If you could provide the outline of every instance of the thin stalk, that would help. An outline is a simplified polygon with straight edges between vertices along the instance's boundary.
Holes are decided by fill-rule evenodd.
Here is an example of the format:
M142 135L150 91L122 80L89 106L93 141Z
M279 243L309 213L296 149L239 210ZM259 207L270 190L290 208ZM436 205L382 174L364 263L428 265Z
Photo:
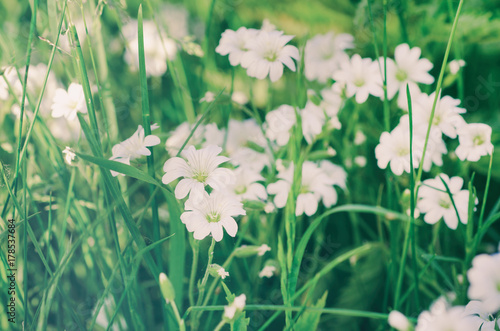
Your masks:
M193 256L189 283L189 295L188 293L190 306L194 306L195 302L194 301L194 286L196 277L196 273L198 265L199 249L199 245L197 241L196 241L191 245L192 247Z
M388 318L389 314L374 312L356 310L337 308L320 308L312 307L294 306L272 305L256 305L246 305L244 310L249 311L275 311L279 312L286 311L299 311L303 310L311 312L317 312L323 314L328 314L340 316L367 318L383 320ZM221 305L214 306L195 306L188 308L188 312L209 311L223 311L225 306ZM409 317L408 319L413 322L416 322L416 318Z
M27 179L27 159L24 159L23 164L23 193L24 213L25 221L23 229L23 238L24 236L23 245L23 258L24 262L23 275L23 282L24 298L27 298L24 302L24 307L25 317L24 321L25 325L29 326L29 317L28 303L29 299L28 294L28 267L30 264L28 261L28 229L29 223L26 218L28 214L28 209L27 192L28 188Z
M222 328L226 323L226 322L223 318L223 321L222 319L216 327L215 327L214 331L218 331L222 329Z
M108 125L107 130L110 140L115 140L118 136L118 125L115 106L114 106L108 75L109 71L107 61L105 48L102 35L101 15L94 15L95 38L97 51L98 76L101 83L100 96L101 94L104 106L103 110L105 113ZM96 8L94 1L89 1L92 12L95 12Z
M22 132L25 104L26 100L28 76L32 50L33 37L35 33L37 13L38 0L35 0L32 7L32 14L30 26L30 31L28 40L25 73L23 87L23 93L21 103L20 116L18 134L18 142L15 173L17 177L20 169L20 160L22 140ZM24 218L23 236L24 240L23 255L25 266L23 269L23 274L24 304L23 306L25 315L24 318L25 325L29 326L28 293L28 272L27 267L29 264L27 261L28 224L28 220ZM26 181L27 177L26 161L24 161L23 181L24 191L24 200L25 208L24 217L26 217L28 212L26 200L27 185ZM17 178L14 181L14 194L16 194L17 188ZM15 215L15 208L14 210L14 217Z
M202 303L205 290L207 281L208 281L209 271L209 267L212 263L214 252L215 242L216 242L214 238L212 238L212 241L210 247L208 251L208 261L206 270L202 280L198 287L199 289L199 293L196 304L197 306L201 304ZM195 315L197 316L193 316L192 323L192 328L196 330L199 324L199 315Z
M138 15L138 39L139 59L141 92L142 110L142 116L144 132L145 137L151 135L151 126L149 100L148 88L145 63L144 48L143 21L142 6L140 4ZM151 204L153 227L153 239L155 242L160 240L160 227L157 201L156 197L154 197ZM154 154L153 147L148 147L151 153L147 157L148 174L155 179L154 158ZM157 265L162 266L162 260L161 247L157 246L154 251L155 252ZM150 194L153 195L155 191L155 186L151 184L150 186Z
M408 223L403 248L397 281L394 303L394 308L395 310L399 309L399 303L406 262L409 245L412 243L412 258L414 274L415 290L415 302L417 309L419 305L418 292L418 274L416 262L416 250L414 234L414 224L415 202L415 187L413 165L413 125L412 114L413 116L411 96L408 84L406 88L408 102L409 116L409 125L410 157L410 201L411 219Z
M456 30L458 24L458 20L460 15L464 0L460 0L452 27L448 41L439 76L436 89L432 108L429 120L429 124L427 129L426 136L422 153L422 157L420 161L419 167L416 179L416 183L420 182L423 171L423 166L425 158L431 129L435 113L435 110L440 93L442 85L444 74L446 67L452 43ZM417 195L418 197L418 190Z

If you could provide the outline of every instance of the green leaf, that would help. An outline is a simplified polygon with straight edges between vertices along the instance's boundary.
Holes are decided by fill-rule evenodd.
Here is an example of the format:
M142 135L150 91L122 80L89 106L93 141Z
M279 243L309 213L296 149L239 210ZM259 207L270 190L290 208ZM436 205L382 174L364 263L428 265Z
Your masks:
M250 319L251 318L246 318L246 314L247 313L243 312L231 323L231 330L234 331L247 331L247 326L249 325Z
M383 290L386 277L386 265L388 256L382 246L373 246L372 249L368 250L365 256L357 259L354 263L352 274L346 283L338 284L341 289L341 293L336 305L337 307L355 310L370 310L375 307L378 302L379 298L383 297ZM345 316L340 316L335 319L335 324L339 330L350 331L359 330L362 326L359 317ZM326 276L322 284L327 288L331 285L331 280ZM317 292L323 289L320 284Z
M151 184L158 186L170 192L171 192L168 186L161 184L152 177L145 173L132 166L124 164L119 162L106 159L86 154L75 152L76 155L82 159L107 169L115 171L137 179L145 182Z
M321 311L305 311L300 317L294 327L298 330L316 330L320 321ZM325 306L328 293L327 290L320 299L316 303L313 308L323 309Z

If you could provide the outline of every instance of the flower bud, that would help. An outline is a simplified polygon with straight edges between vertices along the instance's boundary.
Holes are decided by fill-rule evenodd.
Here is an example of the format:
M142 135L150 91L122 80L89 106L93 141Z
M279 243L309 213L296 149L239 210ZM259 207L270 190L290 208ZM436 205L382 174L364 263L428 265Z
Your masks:
M223 267L217 264L211 264L208 269L209 274L214 277L220 277L223 279L230 275L229 274Z
M261 256L265 254L265 252L270 251L271 249L268 245L264 244L260 246L252 245L243 245L237 248L234 253L236 257L243 258L250 257L256 255Z
M160 273L159 277L160 287L163 296L168 304L171 301L175 299L175 292L172 284L165 273Z
M413 330L413 327L405 315L404 315L398 311L394 310L395 311L391 311L388 318L388 322L390 326L398 330L399 331L409 331Z

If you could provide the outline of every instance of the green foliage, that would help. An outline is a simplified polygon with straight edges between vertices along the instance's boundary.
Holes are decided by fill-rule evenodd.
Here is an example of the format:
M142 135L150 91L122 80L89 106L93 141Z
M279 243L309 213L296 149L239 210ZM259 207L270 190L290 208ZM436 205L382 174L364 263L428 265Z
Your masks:
M452 152L459 142L449 142L449 158L413 183L408 175L396 176L378 169L373 151L382 131L395 126L402 113L394 101L383 102L370 98L362 108L349 99L340 107L341 130L326 130L313 144L305 146L299 124L292 134L292 143L275 154L265 173L265 185L277 180L276 158L295 162L333 160L347 170L347 189L339 195L336 207L320 207L313 217L295 216L295 203L303 175L296 171L286 210L271 210L265 201L243 201L248 215L239 219L236 238L225 236L221 242L195 241L181 220L183 202L175 198L173 188L160 182L164 162L172 156L163 147L172 130L185 121L191 124L190 138L200 124L214 123L226 130L230 119L255 119L262 129L266 113L282 104L292 104L298 112L310 98L318 104L322 84L304 78L304 58L297 62L297 72L288 72L277 83L249 78L243 68L235 67L214 51L224 30L242 26L260 28L265 18L294 39L290 42L302 51L309 37L330 31L354 34L355 48L348 53L372 58L385 52L392 58L396 45L404 43L420 47L423 55L435 65L430 74L437 78L442 71L443 93L461 99L467 122L488 123L493 129L492 143L498 148L500 140L499 96L500 16L498 1L466 0L452 45L448 42L458 1L327 1L195 0L177 1L166 11L162 0L16 1L0 0L0 89L5 81L5 68L13 65L22 87L8 86L8 97L0 99L1 218L0 223L0 285L8 288L6 249L9 219L15 219L18 275L16 281L17 325L10 325L5 312L6 292L0 293L0 330L13 330L24 322L25 329L54 330L73 329L106 330L126 326L130 330L192 329L211 330L296 329L387 330L387 313L396 306L407 315L416 316L441 294L450 290L457 292L456 304L467 304L467 271L475 255L495 248L500 240L500 152L474 163L457 161ZM426 225L419 215L413 224L406 212L411 200L404 190L442 172L461 176L479 201L474 212L471 197L469 223L453 231L442 225ZM176 38L177 58L167 60L167 72L158 78L147 76L143 21L152 20L161 30L176 19L175 6L187 7L188 38ZM83 86L88 114L78 113L79 128L72 128L51 118L50 78L53 73L60 88L76 81ZM159 125L160 146L150 147L151 156L125 164L110 160L113 146L131 135L141 123L148 136L152 122ZM23 87L25 70L41 63L48 65L40 90ZM234 301L234 293L247 295L247 308L232 320L224 320L224 306ZM448 46L449 60L464 59L467 65L455 74L439 69ZM213 260L231 274L223 281L204 272ZM138 44L128 44L125 26L137 18ZM139 50L139 69L134 71L124 57L132 46ZM168 298L176 298L166 305L158 279L161 271L169 276ZM77 155L72 165L67 165L61 152L67 144ZM277 270L271 278L258 277L268 259ZM244 105L232 101L235 91L251 97ZM208 90L217 94L213 103L199 102ZM353 143L357 131L365 133L366 142L359 145ZM264 243L272 248L265 256L258 255L257 248ZM355 156L366 156L366 167L355 164ZM251 142L245 147L262 152L267 149ZM435 90L437 83L423 88L428 94ZM22 109L21 121L13 109ZM110 170L126 175L114 178Z

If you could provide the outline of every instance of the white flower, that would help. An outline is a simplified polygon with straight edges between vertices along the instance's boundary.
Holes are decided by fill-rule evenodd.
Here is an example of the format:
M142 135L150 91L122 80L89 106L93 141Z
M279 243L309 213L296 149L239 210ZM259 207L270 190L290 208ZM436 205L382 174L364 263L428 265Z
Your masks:
M224 307L224 317L228 318L229 319L233 319L237 311L240 312L244 309L246 302L246 295L244 294L239 295L241 296L235 297L234 301L227 306Z
M214 191L210 194L204 191L203 192L194 194L186 201L185 208L186 211L181 215L181 220L186 226L188 231L193 233L194 239L202 240L211 233L216 242L223 239L223 227L231 238L235 236L238 228L237 224L233 217L240 215L246 215L243 205L235 197L230 195L223 191Z
M330 32L322 35L320 34L307 41L305 48L304 62L305 68L305 75L308 80L317 80L321 83L326 83L328 79L332 77L333 73L337 70L340 62L348 60L348 56L344 51L346 49L354 47L353 41L354 39L352 35L348 34L342 34L336 35L332 32Z
M396 329L399 331L407 331L412 330L412 326L407 317L400 312L395 310L394 310L392 311L391 311L388 317L388 322L391 327Z
M204 97L199 100L200 103L207 102L205 103L210 103L214 101L215 99L215 94L213 92L207 91L204 96Z
M135 133L129 138L120 143L113 146L112 151L112 157L109 159L115 161L125 164L130 165L130 161L138 158L144 156L148 156L152 154L148 148L159 144L160 140L157 136L153 135L145 136L145 132L143 126L139 125ZM151 130L157 129L159 127L155 124L151 125ZM116 176L120 173L111 170L111 175Z
M259 273L259 277L261 278L265 277L269 278L273 276L276 271L276 267L271 265L266 265Z
M429 138L423 165L423 171L430 171L432 164L439 166L443 165L442 156L447 153L446 145L442 138L442 134L440 130L433 126L429 134ZM413 149L414 157L420 162L422 158L422 154L427 132L427 124L421 125L414 125L413 129ZM408 147L409 149L409 115L405 114L400 118L400 122L398 126L401 130L406 131ZM409 153L408 158L409 160Z
M87 113L87 109L83 87L79 84L73 83L69 86L68 91L63 89L59 88L55 91L55 95L53 100L52 111L52 117L58 118L63 116L70 121L76 118L77 112Z
M146 71L147 76L161 76L167 71L167 60L171 60L175 59L177 52L177 44L171 39L169 39L165 32L161 30L161 35L158 31L156 24L152 21L143 20L144 52ZM138 30L137 21L133 20L123 27L123 33L127 41L127 48L125 54L125 61L130 65L133 70L139 70Z
M333 185L345 186L345 181L339 180L339 174L337 166L328 161L323 161L322 166L319 167L314 163L310 161L304 161L302 169L301 192L297 197L295 214L298 216L304 213L309 216L313 215L317 210L319 201L323 200L323 204L327 207L330 207L337 202L337 193ZM279 208L283 208L286 204L289 192L292 184L293 178L294 164L292 163L289 167L281 170L278 175L279 181L269 184L267 188L269 194L276 194L274 201L275 205Z
M451 138L456 138L457 134L457 129L466 123L460 114L465 113L466 109L458 107L460 104L460 100L452 98L448 96L441 97L443 98L438 98L436 105L432 123L432 127L437 132L442 133ZM430 95L423 93L419 94L416 98L412 98L412 102L414 125L417 127L422 126L426 131L429 124L431 112L435 96L435 92Z
M224 56L229 54L229 61L232 66L236 66L240 64L243 56L248 50L246 43L250 40L257 37L259 30L253 29L248 29L244 27L240 27L239 29L235 31L228 29L223 32L220 40L218 45L215 50L219 54Z
M434 83L434 78L427 72L432 69L433 65L429 60L424 58L420 59L421 49L417 47L410 48L408 44L399 44L395 50L395 62L391 59L387 58L387 86L388 98L392 99L399 90L398 106L404 109L408 108L407 107L406 86L409 85L412 98L416 87L418 89L417 83L430 84ZM384 59L380 58L381 66L383 69Z
M221 146L224 141L224 131L218 129L216 123L212 123L205 125L199 125L187 143L186 148L192 145L198 147L205 147L211 145L216 145ZM178 152L191 133L192 130L196 124L189 124L187 121L178 126L167 140L165 146L171 156L175 156Z
M377 159L377 164L379 168L384 169L389 165L391 170L394 174L399 176L404 172L410 173L412 165L414 168L418 167L418 153L414 150L412 155L413 159L410 164L410 145L409 132L406 126L400 124L394 128L391 132L383 132L380 138L380 142L375 149L375 155Z
M217 271L219 275L222 278L220 279L225 279L228 275L229 277L229 274L225 269L221 267L218 271Z
M328 116L332 118L336 117L343 103L343 100L340 94L342 92L338 89L338 85L333 85L332 88L326 88L320 91L322 99L320 106L325 112ZM336 88L333 87L336 86Z
M292 72L296 70L295 64L292 59L299 60L299 50L294 46L290 45L286 45L294 36L284 35L282 31L260 31L257 36L248 40L245 45L249 51L244 53L241 59L241 66L247 70L247 75L259 79L264 79L268 74L272 83L280 79L283 73L283 65L286 65Z
M447 307L443 307L431 307L430 311L425 311L420 314L418 318L418 322L414 331L468 331L475 330L472 323L463 317L464 310L464 306Z
M265 166L270 164L270 154L266 148L266 153L262 153L258 152L251 148L247 147L242 147L231 155L231 163L236 166L247 168L252 171L257 172L261 172Z
M11 67L0 67L0 72L4 72L0 77L0 100L7 100L10 94L9 85L13 88L14 92L17 94L18 91L22 91L22 85L18 78L17 71L15 67L9 66Z
M152 154L148 148L160 144L160 138L154 135L145 136L145 132L143 127L140 124L137 129L132 136L120 143L113 146L112 151L114 157L118 156L124 158L128 157L131 161L142 156L148 156ZM159 127L155 124L151 125L151 130L157 129Z
M214 277L219 277L223 279L230 275L229 274L223 267L217 264L210 264L208 268L208 273Z
M223 149L214 145L210 145L197 151L193 145L184 150L181 154L185 159L178 157L174 157L167 160L164 165L165 174L162 179L163 184L167 184L180 177L184 177L177 185L175 189L175 195L177 199L181 199L187 196L189 192L196 191L198 194L203 192L206 184L216 190L224 188L234 180L233 174L230 169L222 168L218 168L219 165L229 160L227 157L218 155Z
M463 183L463 179L459 177L453 177L450 179L445 173L435 178L425 180L419 190L419 199L417 203L417 207L421 213L425 213L424 221L429 224L434 224L443 218L447 226L451 229L456 229L458 225L457 211L462 223L466 224L468 220L468 212L469 190L461 190ZM453 198L453 203L446 189L440 178L446 183Z
M271 23L269 19L265 18L262 23L261 30L266 31L271 31L276 30L276 26L275 25Z
M319 167L314 163L310 161L304 161L302 168L301 192L297 197L296 208L295 212L296 216L302 215L304 212L307 216L311 216L316 213L319 201L322 200L326 208L330 207L336 203L338 198L337 193L333 186L335 183L330 176L325 173L321 167Z
M183 122L172 132L170 137L166 141L165 146L167 151L171 156L175 156L185 141L186 141L195 125L192 125L188 122ZM194 133L189 140L186 146L187 147L191 145L199 145L203 141L204 125L199 125Z
M292 184L294 171L294 165L295 164L291 163L288 168L281 165L281 160L276 160L276 167L279 172L277 176L278 180L277 182L268 184L267 188L268 194L275 194L274 200L274 204L279 208L285 207L290 189Z
M295 111L293 107L289 105L282 105L274 110L273 110L266 114L266 125L267 123L266 135L269 139L276 142L279 146L284 146L287 144L290 137L290 129L294 126L296 122L296 118Z
M127 330L127 324L125 320L122 315L117 315L115 318L111 327L108 327L110 321L113 314L116 310L116 305L113 297L114 296L110 295L105 298L103 304L98 312L96 320L96 324L104 329L108 328L106 329L113 331ZM96 306L93 313L93 316L96 312Z
M249 102L249 98L248 97L244 92L240 91L234 91L231 97L231 100L236 103L242 105L244 105L248 103Z
M491 142L491 136L492 130L489 125L480 123L470 123L472 124L467 124L459 128L458 133L460 145L457 148L455 152L459 159L463 161L466 160L474 162L479 160L481 156L493 154L493 146Z
M250 168L244 167L238 167L234 172L236 179L235 183L227 187L235 193L240 200L263 200L267 199L267 193L265 187L261 184L257 181L264 181L264 177L262 177L259 173L255 171Z
M226 142L225 149L231 158L231 163L236 166L247 168L255 172L260 173L264 167L270 163L270 152L264 135L260 127L253 118L241 121L230 119L228 125L227 139ZM256 151L255 149L259 149L261 151Z
M263 256L267 251L271 251L271 248L266 244L264 244L258 247L258 256Z
M361 145L366 141L366 137L362 131L358 130L359 131L356 131L354 140L354 144L358 146Z
M467 321L473 325L474 329L472 330L485 331L495 331L495 326L496 322L500 328L500 321L494 321L495 319L485 308L483 303L476 300L471 300L466 306L463 315Z
M363 155L359 155L355 157L354 158L354 163L358 166L362 168L366 166L367 161L366 157L362 156Z
M264 212L267 214L269 214L275 211L276 207L275 206L272 202L268 202L265 206L264 208Z
M338 186L343 189L346 189L347 173L342 167L331 162L327 160L324 160L320 162L319 166L322 171L328 176L332 184Z
M453 60L448 63L449 69L451 74L453 75L457 74L460 69L466 65L465 61L461 59L455 60Z
M227 140L225 148L228 154L232 157L236 153L243 147L248 147L248 143L252 143L264 148L266 145L266 141L265 137L255 119L252 118L241 121L233 119L230 119L228 125Z
M69 146L65 146L67 147L61 152L64 154L65 154L65 161L70 165L71 165L73 160L74 160L76 155Z
M188 36L189 33L188 24L189 13L183 5L177 4L168 3L162 5L161 8L160 15L157 16L166 24L168 35L176 39L181 39Z
M48 67L42 63L35 65L30 65L27 86L27 94L33 98L32 101L36 103L43 86ZM51 112L51 108L56 90L58 85L57 80L53 72L50 72L48 78L40 107L39 114L48 116ZM22 84L17 78L17 73L15 76L16 80L10 83L19 100L21 100L23 91ZM12 111L18 118L20 115L20 108L18 104L13 104ZM21 77L24 77L25 73L25 68L21 68L20 73ZM26 114L31 115L32 113L26 106L25 111ZM0 76L0 87L3 80ZM26 104L29 104L28 99L25 99Z
M312 101L308 101L305 106L305 108L300 111L300 113L302 120L302 131L305 139L310 145L316 137L321 133L326 120L324 112L322 108L316 105Z
M333 74L333 77L336 81L335 85L345 86L345 92L347 97L351 97L355 95L356 102L360 104L365 102L370 94L378 97L383 96L382 81L378 64L369 58L362 58L357 53L350 58L352 59L344 61L340 64L340 69Z
M500 253L490 255L482 254L475 257L472 262L472 268L468 270L467 275L470 285L468 291L468 296L470 299L479 300L482 302L484 310L489 313L494 313L500 310Z

